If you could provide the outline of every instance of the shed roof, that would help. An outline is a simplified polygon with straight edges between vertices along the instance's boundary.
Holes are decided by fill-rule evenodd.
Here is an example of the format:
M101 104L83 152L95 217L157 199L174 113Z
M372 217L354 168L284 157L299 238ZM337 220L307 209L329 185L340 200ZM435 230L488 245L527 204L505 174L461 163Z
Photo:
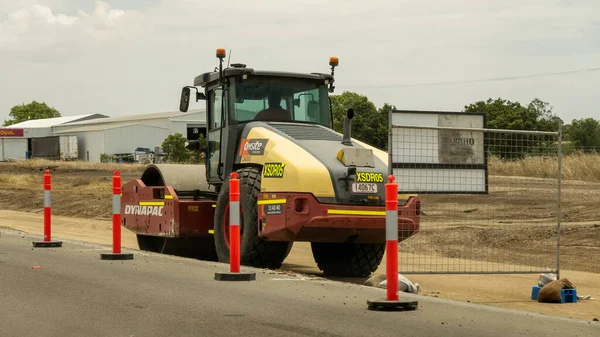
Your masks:
M204 109L198 109L194 110L190 110L186 113L185 113L175 116L168 118L172 121L183 122L195 122L206 123L206 110Z
M54 131L54 134L64 134L84 132L101 131L127 127L134 126L140 126L157 129L168 130L168 128L161 127L152 125L148 125L141 123L128 123L124 124L110 125L112 124L104 125L82 125L76 128L59 131Z
M69 122L69 126L82 125L105 124L121 122L132 122L153 119L160 119L162 118L167 119L173 117L180 116L184 116L188 114L197 112L204 111L204 109L197 109L195 110L189 110L189 112L183 113L179 111L171 111L154 113L133 115L125 116L121 116L108 118L104 118L100 120L89 120L70 123Z
M79 121L83 119L87 121L91 120L102 119L107 119L107 116L100 114L83 114L85 115L66 116L51 118L38 119L30 120L11 125L5 128L46 128L50 127L64 124Z

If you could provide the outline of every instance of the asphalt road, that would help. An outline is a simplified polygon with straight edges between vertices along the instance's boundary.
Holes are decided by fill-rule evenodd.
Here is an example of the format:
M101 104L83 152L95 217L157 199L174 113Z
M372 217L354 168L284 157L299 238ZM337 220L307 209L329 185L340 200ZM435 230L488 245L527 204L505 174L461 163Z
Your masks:
M111 248L63 240L63 248L33 248L32 241L42 239L0 228L0 335L4 337L15 336L162 336L378 336L539 336L566 333L570 336L600 336L600 323L546 316L524 311L517 311L401 293L401 298L419 300L419 310L400 312L367 311L366 301L385 298L385 290L344 283L246 268L242 271L256 271L257 281L245 282L214 281L214 273L229 270L227 265L134 251L134 261L100 261L100 252L109 252Z

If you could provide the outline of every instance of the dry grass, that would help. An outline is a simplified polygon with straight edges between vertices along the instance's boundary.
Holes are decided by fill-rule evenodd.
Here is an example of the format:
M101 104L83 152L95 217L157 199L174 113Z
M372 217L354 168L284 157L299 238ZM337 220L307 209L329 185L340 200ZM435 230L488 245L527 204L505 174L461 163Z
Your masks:
M38 170L42 167L57 166L62 172L75 171L99 171L112 172L117 170L123 173L141 173L146 166L145 164L105 163L92 163L79 161L69 162L60 162L38 159L24 161L6 162L0 163L0 172L5 173ZM557 157L531 157L514 161L504 161L492 156L489 160L489 175L510 176L516 176L557 179L557 169ZM600 181L600 155L592 154L577 153L563 156L562 166L563 178L567 180Z
M91 179L82 178L64 179L53 185L53 189L56 191L73 193L74 192L80 195L97 195L103 197L112 194L112 178L107 176L108 177Z
M105 177L54 176L52 180L52 190L56 192L75 192L79 194L91 194L108 195L112 193L112 177L108 175ZM6 190L11 189L30 190L36 192L40 192L43 188L43 183L42 172L38 175L26 174L0 173L0 183Z
M7 187L20 189L24 188L28 188L32 185L39 184L39 180L36 176L24 174L0 174L0 185Z
M58 166L61 171L109 171L111 172L117 170L121 172L141 172L147 165L134 163L130 164L126 163L92 163L80 161L74 161L70 162L62 161L55 161L40 159L33 159L24 161L4 162L0 163L0 172L38 170L42 167Z
M0 163L0 172L5 173L38 170L42 167L54 166L58 166L61 171L101 171L112 172L117 170L123 173L137 173L142 172L146 165L142 164L108 163L92 163L79 161L67 162L60 162L38 159L24 161L4 162ZM490 175L508 176L518 176L540 178L557 178L557 157L531 157L520 160L512 161L504 161L492 156L489 160L489 171ZM563 156L562 165L563 179L570 180L595 181L600 181L600 155L592 154L577 153Z
M505 161L495 158L490 158L489 163L489 171L491 175L514 176L519 176L541 178L551 178L556 179L558 170L558 162L556 157L530 157L522 160L512 161ZM564 155L562 159L562 178L566 180L600 181L600 155L578 153L576 154Z

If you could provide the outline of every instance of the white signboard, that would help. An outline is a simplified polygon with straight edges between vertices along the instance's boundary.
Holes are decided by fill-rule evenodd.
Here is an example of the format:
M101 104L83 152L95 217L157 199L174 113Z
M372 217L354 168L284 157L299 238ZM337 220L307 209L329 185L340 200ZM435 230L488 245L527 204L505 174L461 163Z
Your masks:
M484 136L485 122L485 114L471 114L456 112L402 111L391 111L390 120L391 133L388 148L390 152L390 174L394 175L399 186L399 193L442 194L486 194L488 190L487 178L488 178L486 147Z

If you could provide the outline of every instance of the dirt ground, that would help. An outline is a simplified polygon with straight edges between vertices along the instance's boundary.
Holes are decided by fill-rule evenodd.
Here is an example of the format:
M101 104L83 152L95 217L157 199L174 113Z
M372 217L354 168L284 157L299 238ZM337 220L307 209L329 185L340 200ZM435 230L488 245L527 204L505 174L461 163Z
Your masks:
M557 234L556 225L557 203L556 187L554 181L534 178L490 177L490 194L485 196L459 196L423 195L423 231L400 244L400 259L408 264L406 272L426 267L431 270L513 270L517 271L534 266L535 270L555 267ZM531 287L536 284L539 274L519 275L445 275L404 274L412 281L420 284L424 295L534 311L547 314L588 319L600 317L600 266L598 262L600 253L600 183L563 181L562 192L561 261L561 277L569 278L576 286L579 295L592 295L596 300L584 300L574 304L542 304L530 299ZM111 171L84 171L59 167L52 175L53 236L105 244L111 244ZM21 168L0 164L0 226L38 234L43 233L43 171L35 168ZM296 242L282 269L317 276L322 276L314 262L309 244ZM123 247L137 249L137 243L133 234L123 230ZM123 172L122 178L123 183L140 176L140 172ZM362 283L365 279L345 279L350 282ZM376 273L386 273L384 262Z

